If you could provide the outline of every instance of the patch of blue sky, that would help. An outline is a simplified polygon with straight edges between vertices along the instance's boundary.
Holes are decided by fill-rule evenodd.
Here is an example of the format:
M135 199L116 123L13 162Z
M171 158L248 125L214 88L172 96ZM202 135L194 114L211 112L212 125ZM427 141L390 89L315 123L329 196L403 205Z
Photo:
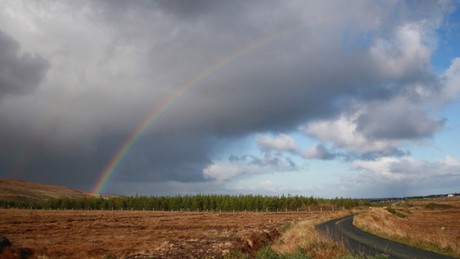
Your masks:
M445 106L441 111L440 116L446 119L444 126L441 130L434 135L432 139L415 143L411 143L405 146L415 158L430 161L442 159L447 156L451 156L460 159L460 152L457 141L460 131L460 98L457 98L455 101ZM456 2L453 10L444 20L442 25L438 28L436 32L438 39L437 46L431 57L431 61L433 72L437 74L443 74L449 67L454 58L460 57L460 2Z
M241 156L261 153L256 143L256 135L252 134L242 138L222 139L215 141L219 142L216 149L212 154L213 154L211 158L214 161L229 161L230 156Z
M458 147L457 139L460 134L460 98L455 102L453 102L444 107L441 111L441 116L446 119L442 129L435 133L433 137L429 139L419 141L415 143L411 142L403 147L411 151L411 154L414 158L429 161L439 160L449 156L460 159L460 150Z
M448 105L443 109L443 113L447 119L443 129L439 134L435 135L434 142L439 145L443 152L449 155L460 159L460 151L457 140L460 134L460 98L457 98L456 102L454 102Z
M238 190L243 193L263 193L267 195L298 195L324 197L332 197L347 195L337 189L337 193L331 193L331 188L326 188L330 186L341 186L341 177L354 173L348 171L348 165L341 161L337 160L322 161L320 160L304 160L304 163L298 165L298 170L283 172L274 172L265 174L249 175L242 176L227 183L227 187L234 190Z
M438 37L437 47L432 56L431 61L433 67L434 73L441 73L445 71L450 65L452 60L456 57L460 57L460 2L457 2L455 8L451 14L447 16L441 25L436 32Z

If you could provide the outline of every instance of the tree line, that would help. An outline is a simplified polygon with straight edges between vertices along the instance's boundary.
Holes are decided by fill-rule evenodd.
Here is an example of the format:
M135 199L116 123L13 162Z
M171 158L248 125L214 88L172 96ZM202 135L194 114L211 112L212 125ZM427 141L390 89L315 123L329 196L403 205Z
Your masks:
M175 196L129 196L107 197L59 198L55 198L40 202L20 201L0 201L0 207L7 208L51 209L100 210L142 210L165 211L222 211L226 212L233 211L275 211L316 210L324 208L333 209L349 209L360 206L370 206L370 201L347 198L326 199L300 196L272 196L250 195L179 195Z

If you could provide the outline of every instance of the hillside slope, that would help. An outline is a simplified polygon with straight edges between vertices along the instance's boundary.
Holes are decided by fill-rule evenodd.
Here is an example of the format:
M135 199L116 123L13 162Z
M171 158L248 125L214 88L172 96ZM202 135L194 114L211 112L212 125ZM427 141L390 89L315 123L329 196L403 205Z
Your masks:
M13 201L41 201L46 200L50 198L69 197L81 197L90 196L90 194L70 188L59 186L44 184L30 182L26 181L11 179L0 178L0 200Z

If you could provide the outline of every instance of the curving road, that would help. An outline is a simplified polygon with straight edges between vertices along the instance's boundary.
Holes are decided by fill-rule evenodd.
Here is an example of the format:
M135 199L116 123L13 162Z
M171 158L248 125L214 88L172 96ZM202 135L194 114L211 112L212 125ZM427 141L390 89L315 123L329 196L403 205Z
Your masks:
M353 220L353 214L345 217L332 220L323 223L316 226L316 230L323 234L329 235L334 239L343 242L353 254L366 255L373 255L384 254L389 255L389 258L415 258L419 259L426 258L454 258L447 256L438 254L409 246L373 235L363 231L357 228L352 224Z

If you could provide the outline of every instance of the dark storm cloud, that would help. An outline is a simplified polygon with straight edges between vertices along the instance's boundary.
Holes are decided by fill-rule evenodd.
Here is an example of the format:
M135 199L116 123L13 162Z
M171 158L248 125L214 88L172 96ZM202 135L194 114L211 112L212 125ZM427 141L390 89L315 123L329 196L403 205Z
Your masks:
M177 118L176 122L186 124L190 127L196 126L216 131L220 135L242 135L247 133L267 130L278 131L283 131L291 129L307 119L311 119L331 116L344 108L335 104L352 92L354 86L371 84L363 74L367 69L359 64L360 60L355 60L357 66L350 71L347 58L343 56L333 57L341 60L339 64L322 65L322 57L302 52L302 43L299 38L296 44L280 44L274 49L268 48L254 51L248 58L243 57L223 75L214 77L196 86L194 95L184 97L183 101L174 107L174 112L187 111L192 115L182 120ZM275 50L288 55L292 52L297 52L297 56L285 57L284 62L279 62L279 55L272 55ZM318 52L328 50L319 48ZM335 73L331 78L328 73Z
M124 181L140 180L157 181L171 181L173 180L186 182L203 181L205 180L202 174L202 169L211 162L208 156L208 150L212 143L204 136L181 133L177 135L173 134L155 134L151 136L144 136L140 142L135 145L120 166L119 171L115 178ZM131 172L128 174L123 172Z
M159 0L155 2L159 8L172 13L180 17L186 17L195 16L206 13L211 11L214 6L224 3L222 1L204 0L193 1L175 0Z
M29 93L35 89L43 79L48 68L48 62L39 56L26 53L21 53L19 44L16 40L0 30L0 98L9 94L24 94Z
M29 136L16 134L24 138L15 140L15 145L10 145L2 146L1 154L0 167L1 177L11 177L39 182L57 184L78 187L83 189L89 191L91 187L88 182L96 177L95 173L103 171L101 161L108 161L108 153L100 152L96 150L87 149L70 146L66 148L62 147L58 147L57 143L52 143L44 139L36 139L30 143L25 142Z
M208 12L214 6L225 3L224 1L202 0L193 1L175 0L147 0L135 1L113 0L108 0L104 1L91 1L93 6L99 6L99 8L105 8L100 10L104 12L113 12L119 15L126 14L132 11L150 11L157 8L169 13L171 13L179 17L196 16Z
M14 177L69 186L76 186L89 191L94 187L95 179L99 179L106 166L113 158L126 136L114 135L99 137L92 147L78 147L74 145L69 147L57 146L60 144L41 141L37 141L26 147L25 152L21 152L17 146L10 145L9 152L3 152L0 157L0 169L3 177ZM206 137L192 135L156 134L152 136L146 135L137 143L133 147L115 170L110 181L133 182L141 181L150 182L178 181L185 182L206 181L202 174L202 169L211 162L207 157L209 142Z

